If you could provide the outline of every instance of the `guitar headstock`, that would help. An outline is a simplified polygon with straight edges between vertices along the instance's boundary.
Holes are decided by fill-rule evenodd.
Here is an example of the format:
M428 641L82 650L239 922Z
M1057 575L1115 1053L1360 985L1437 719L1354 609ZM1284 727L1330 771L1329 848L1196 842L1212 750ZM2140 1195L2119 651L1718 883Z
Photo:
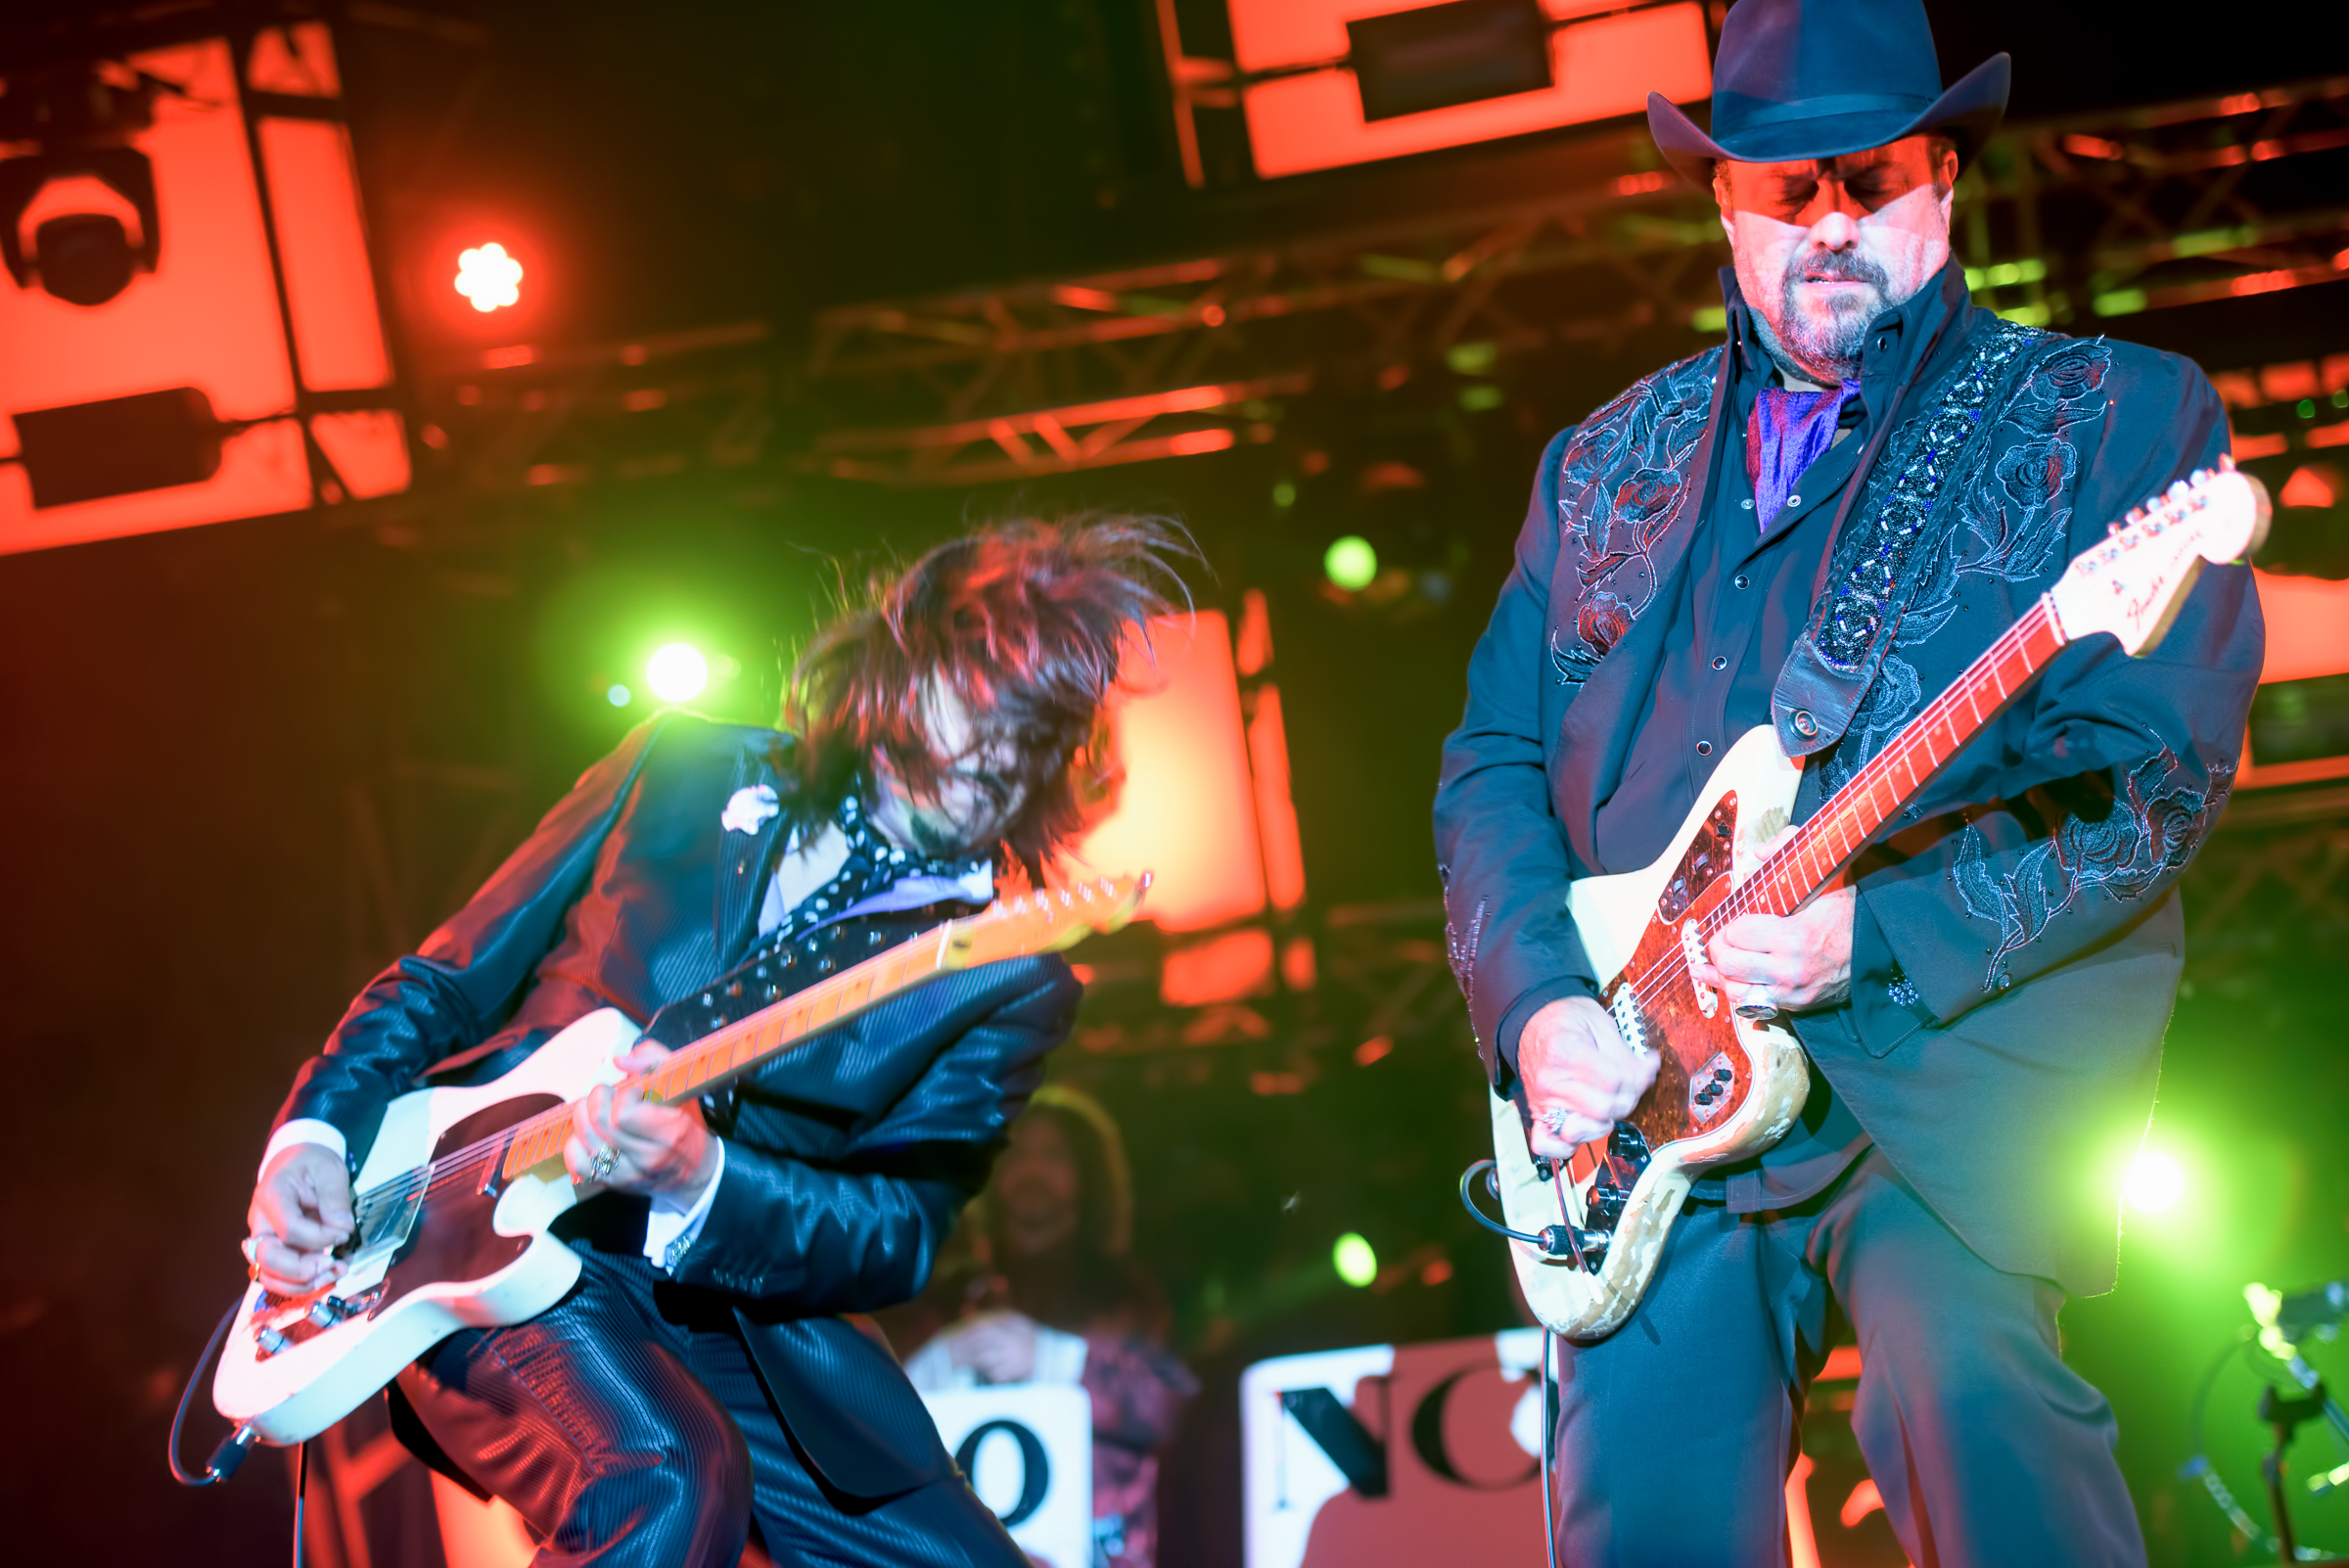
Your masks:
M1133 876L1088 879L1057 889L1036 890L966 921L957 923L941 955L944 967L960 968L997 960L1065 949L1089 937L1119 930L1131 919L1151 884L1150 872Z
M2257 479L2236 469L2231 457L2222 457L2218 469L2196 472L2111 526L2107 540L2077 557L2050 593L2067 642L2099 630L2113 633L2132 656L2151 649L2167 630L2202 564L2239 560L2265 537L2272 509L2265 489Z

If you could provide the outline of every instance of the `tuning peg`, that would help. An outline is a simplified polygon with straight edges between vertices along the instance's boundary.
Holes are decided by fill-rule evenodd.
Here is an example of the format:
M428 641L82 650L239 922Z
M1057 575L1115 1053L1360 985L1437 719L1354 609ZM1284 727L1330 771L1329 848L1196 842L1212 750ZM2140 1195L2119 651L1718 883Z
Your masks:
M2236 465L2231 453L2221 454L2219 461L2219 472L2224 473L2235 471Z
M2202 469L2195 469L2188 477L2188 484L2197 488L2207 482L2210 477L2210 471Z
M2188 486L2186 481L2182 480L2173 483L2166 492L2169 499L2174 500L2182 500L2188 494Z
M2134 508L2126 514L2125 523L2129 526L2133 526L2143 521L2147 514L2144 506ZM2117 533L2119 530L2117 526L2109 530Z

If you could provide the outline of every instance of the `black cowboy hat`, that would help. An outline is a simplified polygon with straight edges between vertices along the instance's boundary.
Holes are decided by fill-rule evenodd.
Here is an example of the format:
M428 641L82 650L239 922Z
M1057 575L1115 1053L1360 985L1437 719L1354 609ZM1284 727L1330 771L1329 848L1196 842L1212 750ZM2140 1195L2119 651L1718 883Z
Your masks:
M1709 182L1714 161L1796 161L1843 156L1931 130L1950 136L1966 161L1995 129L2006 107L2011 57L1996 54L1945 91L1922 0L1737 0L1724 21L1715 68L1710 136L1659 93L1648 96L1650 131L1663 154L1680 171L1700 184Z

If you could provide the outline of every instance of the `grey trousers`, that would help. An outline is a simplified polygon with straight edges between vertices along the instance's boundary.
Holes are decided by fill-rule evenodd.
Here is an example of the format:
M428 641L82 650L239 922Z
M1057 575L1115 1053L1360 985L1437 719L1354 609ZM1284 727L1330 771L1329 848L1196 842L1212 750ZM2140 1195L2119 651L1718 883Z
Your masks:
M1561 1348L1558 1560L1571 1568L1729 1568L1788 1561L1783 1484L1797 1453L1802 1393L1823 1357L1823 1328L1831 1313L1850 1324L1864 1357L1852 1423L1895 1534L1917 1568L2143 1565L2142 1532L2112 1453L2117 1427L2104 1398L2060 1360L2055 1323L2064 1296L2050 1281L1993 1269L1943 1224L1880 1153L1872 1148L1820 1196L1783 1214L1738 1216L1706 1204L1677 1221L1656 1278L1633 1319L1604 1342Z

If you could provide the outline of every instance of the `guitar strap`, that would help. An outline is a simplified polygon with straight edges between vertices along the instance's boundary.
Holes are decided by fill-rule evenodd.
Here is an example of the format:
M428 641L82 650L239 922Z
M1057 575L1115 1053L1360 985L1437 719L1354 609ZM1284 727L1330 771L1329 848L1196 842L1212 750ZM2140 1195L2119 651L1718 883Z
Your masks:
M1920 548L1947 482L1970 483L1990 455L1987 411L2004 407L2033 360L2030 350L2052 335L1995 318L1980 331L1934 405L1895 430L1880 460L1870 465L1858 514L1838 534L1807 625L1780 671L1773 696L1773 717L1787 757L1797 759L1824 750L1843 736L1874 679L1901 620L1929 568L1933 551Z

